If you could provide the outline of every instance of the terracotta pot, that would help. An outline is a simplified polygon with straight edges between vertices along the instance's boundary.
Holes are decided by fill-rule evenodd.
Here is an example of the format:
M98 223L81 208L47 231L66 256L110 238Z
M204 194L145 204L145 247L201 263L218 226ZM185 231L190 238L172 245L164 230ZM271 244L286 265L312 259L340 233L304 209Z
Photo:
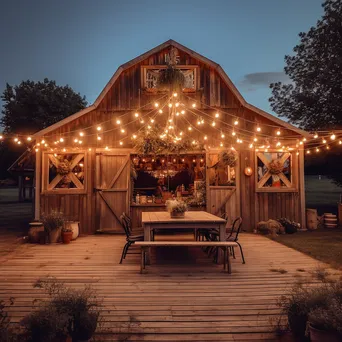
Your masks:
M29 223L29 225L30 227L28 232L29 242L32 243L39 243L40 241L40 232L44 231L44 227L42 223L38 222L33 222Z
M170 217L173 218L184 218L185 216L185 212L170 212Z
M58 229L51 230L49 233L49 242L51 243L55 243L59 242L61 235L61 228L56 228Z
M62 241L64 244L68 244L70 243L72 239L73 233L72 231L68 232L63 232L62 230Z
M320 330L315 328L309 324L309 327L310 341L315 342L323 342L325 341L330 342L337 342L341 341L341 336L335 332Z

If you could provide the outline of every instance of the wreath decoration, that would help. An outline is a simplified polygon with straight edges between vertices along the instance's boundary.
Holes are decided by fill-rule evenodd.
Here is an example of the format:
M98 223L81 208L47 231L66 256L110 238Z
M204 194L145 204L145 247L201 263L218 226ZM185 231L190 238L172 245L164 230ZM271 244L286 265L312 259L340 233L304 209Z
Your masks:
M171 65L170 65L165 69L164 69L159 72L159 76L157 84L158 87L164 89L168 89L172 88L174 90L178 89L182 89L184 86L185 81L185 77L181 70L175 68Z
M68 175L71 171L71 166L70 162L66 159L59 161L57 168L57 173L63 176L64 176Z
M284 171L284 166L282 162L278 159L274 159L269 163L267 167L269 171L272 175L278 175Z
M212 166L210 168L218 167L219 169L220 167L223 168L228 166L232 167L235 167L237 163L238 158L238 154L235 151L231 150L229 151L222 151L218 156L218 161Z

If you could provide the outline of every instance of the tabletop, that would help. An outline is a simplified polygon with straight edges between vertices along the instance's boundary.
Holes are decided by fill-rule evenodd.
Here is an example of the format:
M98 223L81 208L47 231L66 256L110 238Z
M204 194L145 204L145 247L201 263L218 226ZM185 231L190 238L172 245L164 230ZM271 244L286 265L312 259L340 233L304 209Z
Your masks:
M169 212L142 212L142 224L165 223L210 223L219 223L225 224L226 220L214 215L204 211L186 211L184 218L171 218Z

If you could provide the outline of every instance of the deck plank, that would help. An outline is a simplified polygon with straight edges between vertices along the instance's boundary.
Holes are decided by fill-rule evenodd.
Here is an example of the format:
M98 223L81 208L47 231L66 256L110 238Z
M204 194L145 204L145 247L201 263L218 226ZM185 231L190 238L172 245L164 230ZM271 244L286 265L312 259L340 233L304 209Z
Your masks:
M247 264L242 264L238 249L236 259L232 261L232 275L222 272L222 266L214 264L199 248L154 249L151 258L152 263L147 274L140 275L139 254L129 254L122 264L118 264L124 242L124 236L92 236L82 237L68 245L21 245L12 253L0 259L0 299L14 297L14 306L9 309L13 322L17 322L32 309L32 299L37 298L43 299L47 296L39 289L33 288L33 284L37 279L48 276L54 276L75 288L81 288L86 284L91 284L103 300L102 314L108 331L101 336L101 340L158 341L272 341L277 339L272 330L272 321L280 312L276 304L279 297L286 292L297 279L307 277L313 283L317 282L310 273L319 267L324 267L332 273L339 272L310 257L261 236L250 234L241 234L241 240ZM174 238L192 239L191 235L182 234ZM282 274L274 270L284 269L286 273ZM298 268L306 271L299 273Z

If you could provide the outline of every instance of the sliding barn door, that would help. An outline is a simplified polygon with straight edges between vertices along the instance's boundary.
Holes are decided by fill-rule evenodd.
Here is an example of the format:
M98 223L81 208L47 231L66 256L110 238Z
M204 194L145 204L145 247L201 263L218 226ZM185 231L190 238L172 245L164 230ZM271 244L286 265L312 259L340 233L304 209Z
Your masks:
M215 215L220 216L225 212L228 216L228 220L230 224L236 217L240 216L241 211L240 208L240 189L239 164L232 168L227 167L223 168L218 168L210 167L217 163L218 159L218 153L212 152L207 153L207 175L206 179L207 193L207 211Z
M103 153L96 156L96 218L98 230L107 231L118 233L124 233L120 222L120 215L124 212L129 213L129 190L130 168L130 154L123 154Z

